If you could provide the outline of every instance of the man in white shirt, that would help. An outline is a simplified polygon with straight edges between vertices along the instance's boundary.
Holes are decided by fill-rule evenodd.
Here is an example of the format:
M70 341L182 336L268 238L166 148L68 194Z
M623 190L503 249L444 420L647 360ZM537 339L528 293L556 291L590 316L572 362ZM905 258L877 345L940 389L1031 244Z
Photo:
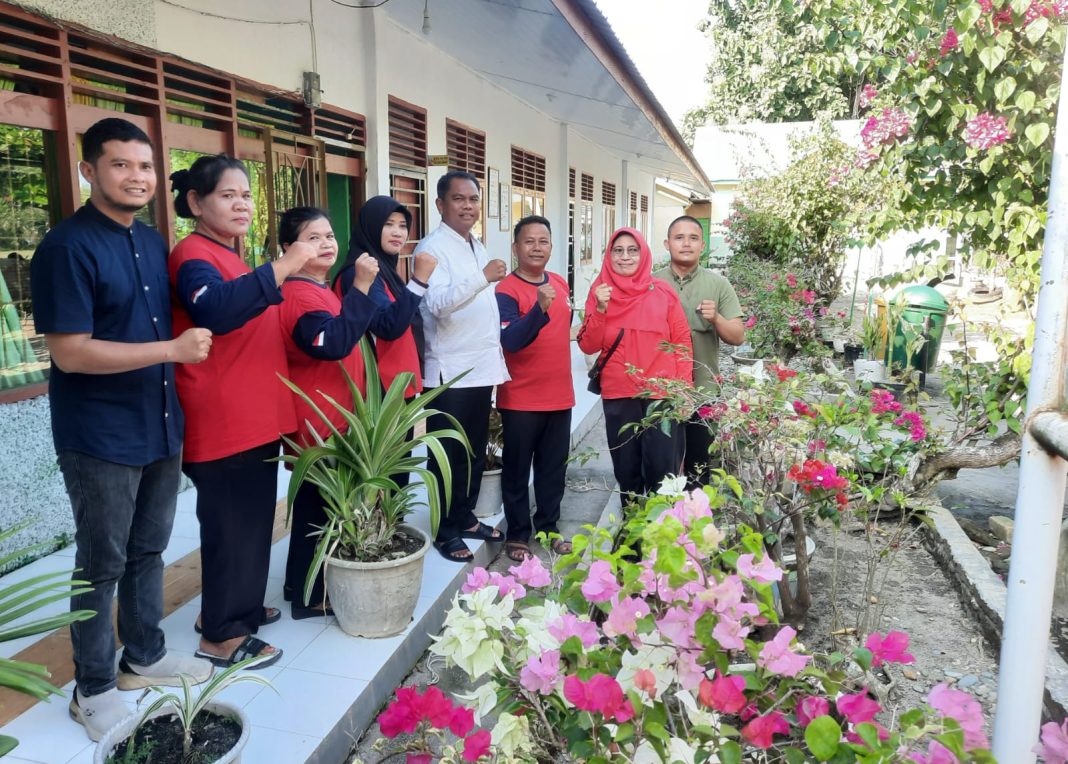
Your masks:
M455 417L464 430L475 456L473 462L461 445L449 439L442 444L452 471L451 505L441 521L434 546L446 559L464 564L473 558L464 538L503 541L503 534L478 520L472 511L478 497L486 447L493 386L509 379L500 342L500 317L492 285L508 275L504 260L490 259L483 244L470 233L479 217L481 204L479 182L470 172L450 171L438 181L436 206L443 219L440 225L419 243L415 252L433 255L439 263L428 281L428 288L420 306L425 334L425 387L435 387L468 370L468 374L434 401L434 408ZM431 457L429 468L439 479L438 493L444 510L445 497L439 464ZM434 415L427 422L428 431L452 426L444 415Z

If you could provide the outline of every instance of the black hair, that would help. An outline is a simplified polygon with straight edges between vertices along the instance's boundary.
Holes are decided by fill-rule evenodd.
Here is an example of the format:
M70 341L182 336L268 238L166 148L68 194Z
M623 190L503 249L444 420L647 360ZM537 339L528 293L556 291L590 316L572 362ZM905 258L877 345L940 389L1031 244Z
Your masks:
M248 179L249 173L243 162L224 154L200 156L188 170L180 170L171 174L172 191L175 195L174 208L177 215L183 218L195 218L188 203L188 192L195 191L202 198L213 192L218 185L222 176L227 170L234 169L240 170Z
M290 208L281 214L279 221L279 245L286 246L297 241L301 231L307 223L322 218L329 220L328 213L318 207L303 206Z
M527 225L539 224L544 225L551 235L551 225L548 219L539 215L530 215L520 219L515 225L514 229L513 238L514 243L518 243L521 231Z
M460 170L450 170L443 175L437 182L437 199L444 200L450 189L452 182L457 179L465 180L469 180L475 184L476 188L481 194L481 187L477 178L472 174L468 172Z
M699 220L692 216L688 215L682 215L673 220L669 225L667 231L667 237L670 237L672 228L678 223L683 222L691 222L697 225L700 230L704 233L704 228Z
M148 136L143 130L127 120L119 118L105 118L94 123L82 136L82 159L92 165L104 152L103 144L113 140L123 142L135 141L154 147Z

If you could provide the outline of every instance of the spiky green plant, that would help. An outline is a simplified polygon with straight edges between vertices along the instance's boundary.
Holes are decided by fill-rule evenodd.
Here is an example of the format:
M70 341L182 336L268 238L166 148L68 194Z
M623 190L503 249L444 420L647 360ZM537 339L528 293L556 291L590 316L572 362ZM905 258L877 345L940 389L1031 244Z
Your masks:
M325 440L309 425L308 430L315 444L305 447L286 439L293 452L280 458L293 466L287 498L290 515L299 486L307 480L317 487L324 501L327 523L319 530L319 539L305 585L304 600L306 604L317 576L328 555L340 555L347 559L370 561L386 559L400 523L417 506L416 483L401 488L395 480L401 474L414 473L425 483L432 535L437 532L442 510L447 512L453 477L442 443L445 438L461 442L470 454L472 449L457 419L428 406L443 392L452 386L463 374L406 402L404 392L414 377L411 372L400 372L384 393L374 356L365 337L360 345L366 372L366 395L361 392L346 370L342 368L354 402L353 411L325 394L321 396L343 416L348 429L341 431L309 396L289 380L282 381L303 399L330 431ZM446 505L440 506L437 477L427 468L427 456L412 453L421 445L436 458L441 469ZM421 423L440 412L454 427L408 436Z

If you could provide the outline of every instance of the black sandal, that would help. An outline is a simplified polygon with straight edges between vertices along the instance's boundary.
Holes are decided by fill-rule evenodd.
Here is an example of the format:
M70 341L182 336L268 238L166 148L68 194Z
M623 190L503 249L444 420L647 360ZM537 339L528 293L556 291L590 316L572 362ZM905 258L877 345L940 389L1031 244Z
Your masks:
M282 614L279 608L263 607L263 616L259 625L262 626L272 624L278 622L281 618ZM198 634L203 634L202 625L196 621L194 623L194 631Z
M465 564L474 561L474 556L461 538L457 537L441 542L435 542L434 547L444 558L450 561ZM461 553L466 551L468 556L461 556Z
M504 535L497 529L482 522L479 522L475 530L463 530L460 535L460 538L465 539L482 540L488 542L500 543L504 541Z
M324 603L314 606L304 606L293 603L291 606L291 618L294 620L302 620L315 617L326 617L335 615L333 609Z
M527 542L517 541L505 541L505 554L511 561L521 564L534 555Z
M217 667L228 668L246 659L260 656L264 659L248 668L257 670L274 664L280 659L283 653L281 649L275 648L275 652L265 655L261 655L264 648L272 646L267 643L249 634L229 656L218 656L199 649L194 653L196 657L207 660Z

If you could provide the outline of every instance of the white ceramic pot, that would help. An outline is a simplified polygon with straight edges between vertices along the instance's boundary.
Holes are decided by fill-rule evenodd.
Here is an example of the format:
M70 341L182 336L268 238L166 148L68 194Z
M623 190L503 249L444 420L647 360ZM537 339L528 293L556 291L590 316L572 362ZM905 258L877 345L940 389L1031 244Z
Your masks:
M856 382L881 382L885 380L886 376L886 370L885 365L882 361L865 359L859 359L854 362L854 375Z
M213 701L206 704L206 709L220 715L236 718L241 727L241 736L230 751L222 757L216 760L213 764L240 764L241 754L248 741L251 730L251 723L243 710L238 707L222 701ZM95 748L93 764L104 764L118 745L128 738L141 719L141 713L135 713L125 718L105 733ZM169 709L162 709L152 717L171 715L173 711Z
M479 518L493 517L502 511L503 497L501 482L501 476L502 470L500 468L491 470L484 470L482 476L478 498L473 511L474 515Z
M360 562L343 560L331 557L327 558L326 585L329 600L342 630L354 636L377 638L395 635L404 630L411 621L421 588L424 560L431 543L429 537L420 529L403 524L402 529L424 541L420 550L400 559L378 562Z

